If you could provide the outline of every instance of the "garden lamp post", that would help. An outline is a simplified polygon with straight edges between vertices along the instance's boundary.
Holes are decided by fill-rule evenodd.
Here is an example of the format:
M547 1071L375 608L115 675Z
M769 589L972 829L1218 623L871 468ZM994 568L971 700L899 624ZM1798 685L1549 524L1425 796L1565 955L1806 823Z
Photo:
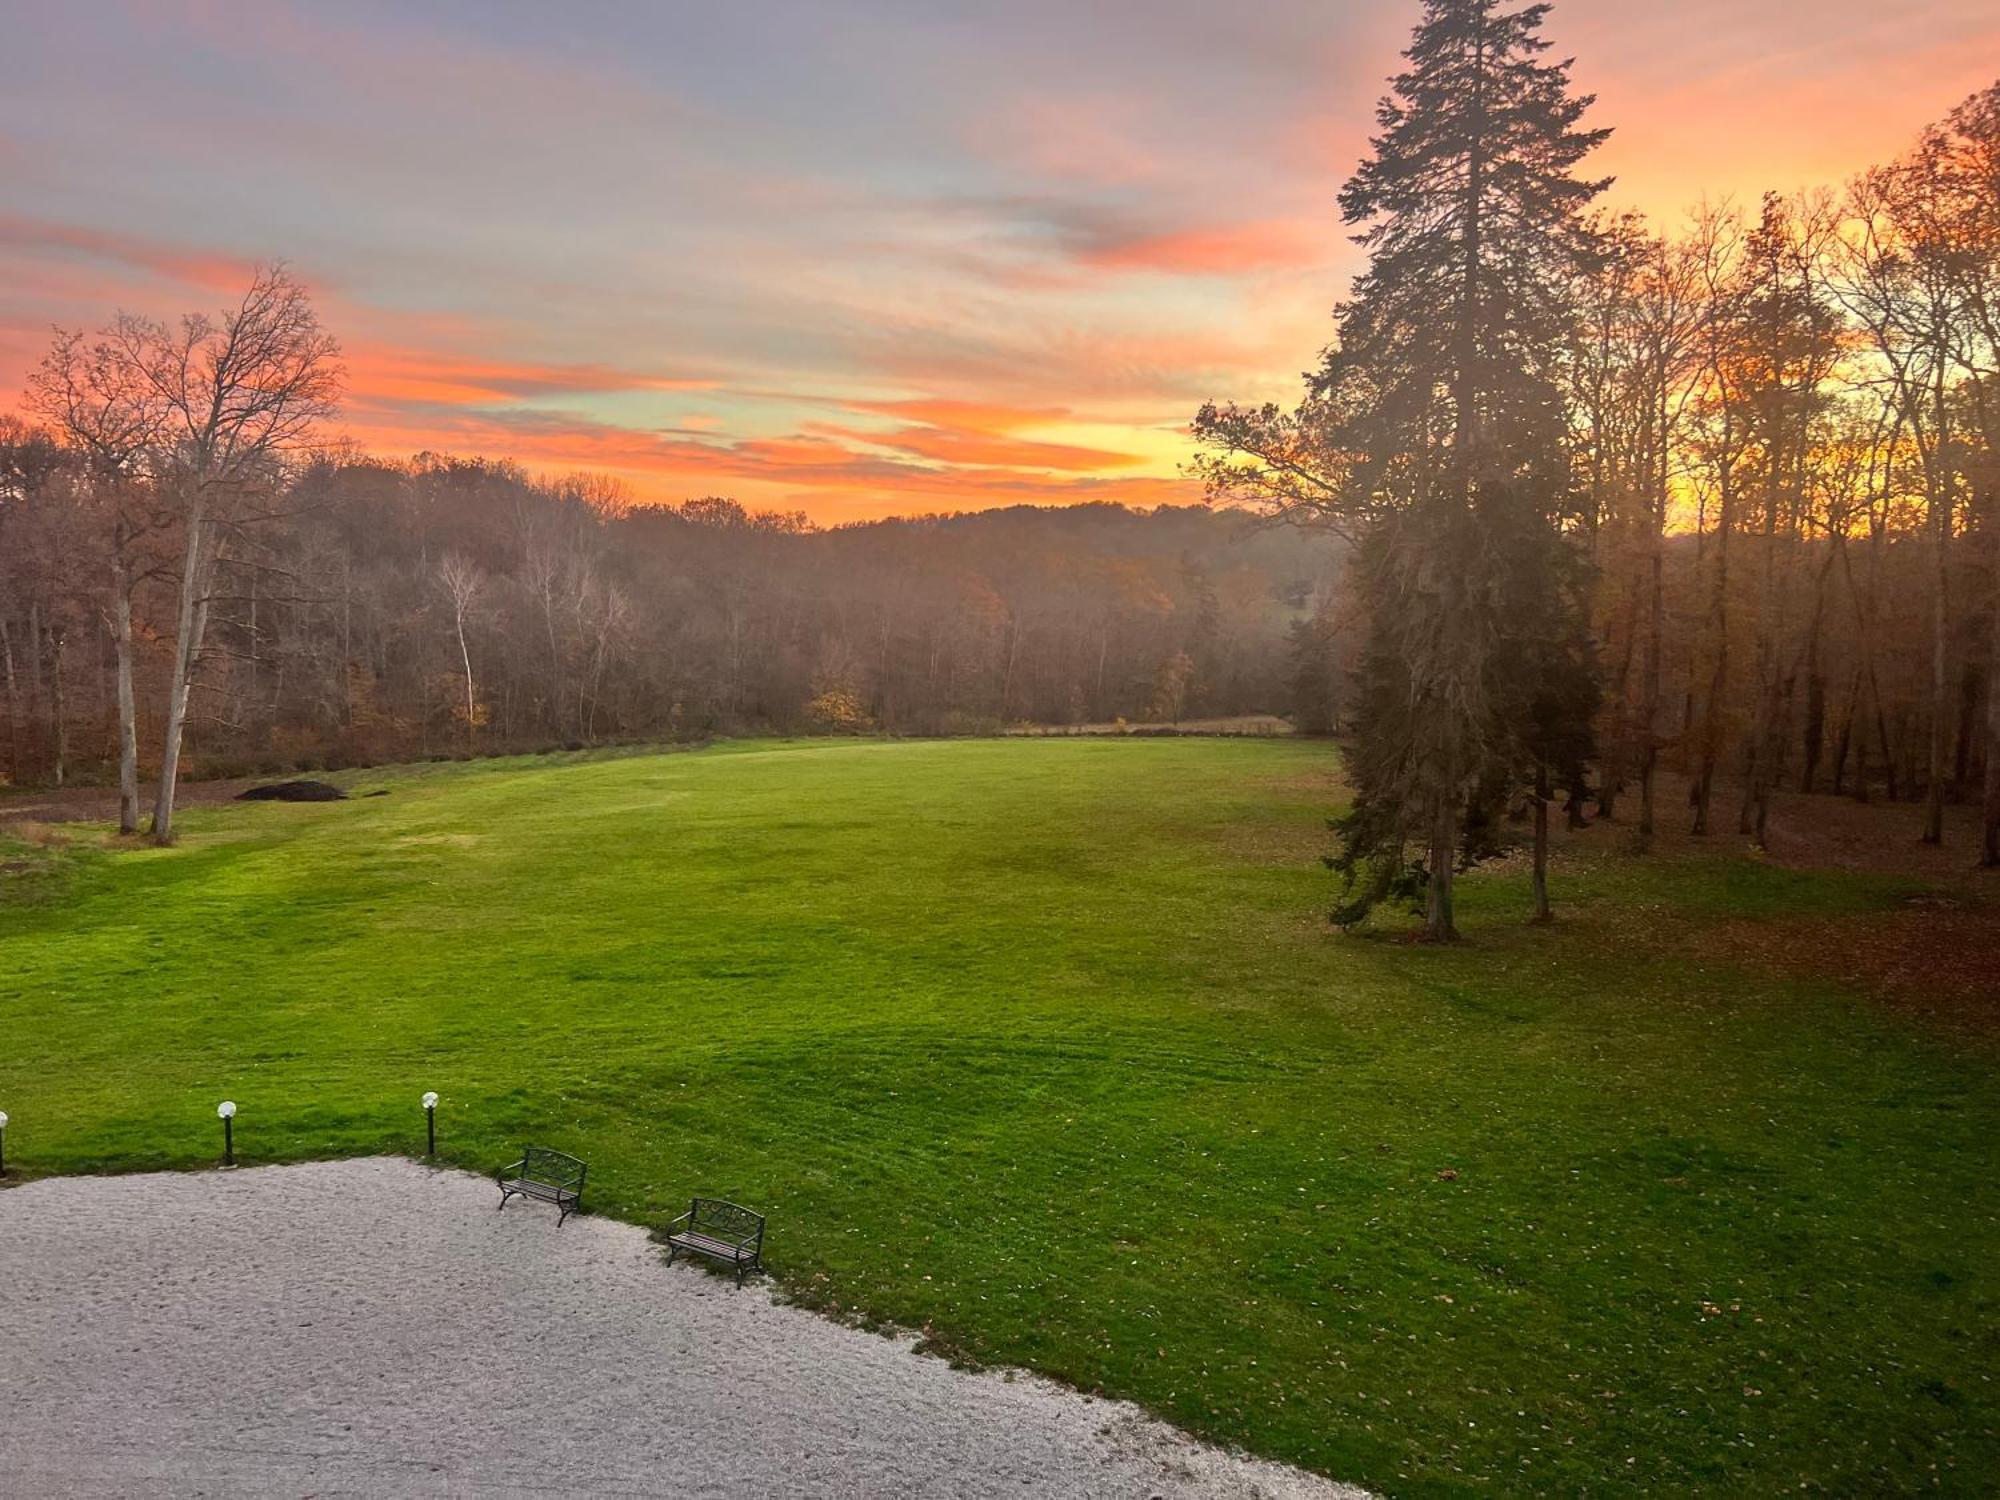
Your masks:
M223 1122L225 1135L225 1149L224 1166L233 1166L233 1118L236 1112L235 1102L225 1100L218 1105L217 1113Z
M4 1177L5 1173L4 1141L5 1137L5 1128L8 1122L8 1116L4 1111L0 1111L0 1177Z
M435 1111L439 1096L435 1091L427 1091L422 1096L421 1102L427 1118L427 1156L435 1157Z

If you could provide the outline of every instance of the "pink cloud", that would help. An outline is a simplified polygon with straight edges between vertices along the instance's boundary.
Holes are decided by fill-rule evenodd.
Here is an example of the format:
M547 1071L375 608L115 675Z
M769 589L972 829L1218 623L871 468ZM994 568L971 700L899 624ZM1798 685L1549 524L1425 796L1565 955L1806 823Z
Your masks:
M135 235L0 213L0 250L72 260L80 259L109 264L212 291L241 289L251 276L255 262L236 255L188 248Z
M1325 263L1340 251L1340 242L1331 213L1324 222L1272 219L1225 225L1195 226L1151 234L1108 239L1083 251L1078 258L1086 264L1105 270L1137 270L1186 275L1238 275L1272 268L1312 266Z
M597 363L542 363L379 344L362 344L347 350L349 391L358 403L431 403L453 405L494 404L536 396L563 393L599 393L650 390L702 390L715 388L714 380L628 371Z

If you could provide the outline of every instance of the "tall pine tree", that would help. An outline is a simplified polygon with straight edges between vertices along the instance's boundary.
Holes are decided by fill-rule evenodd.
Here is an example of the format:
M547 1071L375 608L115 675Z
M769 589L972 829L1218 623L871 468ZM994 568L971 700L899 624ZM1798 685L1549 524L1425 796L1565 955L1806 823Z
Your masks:
M1548 4L1504 12L1493 0L1427 0L1407 60L1378 109L1373 152L1341 191L1339 206L1371 260L1339 312L1339 341L1321 375L1328 382L1364 377L1372 395L1353 432L1375 461L1422 456L1417 485L1466 505L1476 483L1514 478L1560 443L1556 366L1573 316L1572 277L1597 255L1597 240L1584 211L1610 180L1580 180L1573 170L1610 132L1578 128L1592 97L1570 94L1567 62L1543 62L1548 43L1538 35Z
M1496 673L1518 645L1506 609L1508 559L1520 553L1491 528L1517 522L1527 495L1534 525L1558 532L1570 494L1558 368L1573 315L1569 289L1597 252L1585 210L1609 181L1579 178L1575 168L1609 133L1580 127L1592 98L1571 93L1567 62L1545 61L1544 3L1509 10L1492 0L1427 0L1402 71L1379 107L1372 153L1342 190L1339 205L1371 260L1337 313L1338 335L1298 412L1204 407L1195 431L1211 452L1201 465L1214 491L1252 498L1297 521L1335 527L1357 540L1357 571L1371 622L1354 695L1356 738L1348 769L1357 795L1335 866L1366 883L1343 917L1365 910L1370 894L1407 890L1419 876L1426 891L1426 937L1453 939L1452 883L1465 805L1505 767L1527 732L1502 720L1519 699Z
M1380 108L1373 153L1341 192L1341 210L1372 259L1340 315L1340 340L1321 375L1329 385L1360 382L1369 393L1343 438L1377 475L1406 470L1405 517L1377 569L1372 626L1389 648L1377 654L1408 707L1394 742L1356 759L1376 771L1356 791L1379 805L1377 824L1388 840L1427 847L1426 937L1456 937L1451 894L1462 807L1511 739L1496 671L1519 652L1507 642L1520 618L1504 611L1507 542L1483 523L1522 524L1519 505L1475 504L1482 491L1540 496L1544 524L1555 524L1568 491L1557 366L1573 314L1568 291L1596 248L1583 211L1607 183L1579 178L1574 169L1608 132L1579 127L1590 98L1570 93L1567 62L1544 61L1543 3L1509 11L1488 0L1428 0L1401 73ZM1380 859L1387 848L1351 850Z

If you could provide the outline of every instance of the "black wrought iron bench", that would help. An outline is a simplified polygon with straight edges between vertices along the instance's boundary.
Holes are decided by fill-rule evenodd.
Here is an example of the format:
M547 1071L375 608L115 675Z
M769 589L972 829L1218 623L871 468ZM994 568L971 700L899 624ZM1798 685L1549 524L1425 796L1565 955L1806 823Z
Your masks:
M503 1195L498 1208L503 1209L512 1196L518 1195L554 1204L559 1208L559 1228L570 1212L578 1211L588 1166L581 1160L548 1148L527 1145L522 1160L500 1170L496 1178Z
M728 1266L735 1272L739 1284L747 1271L761 1271L761 1247L765 1226L765 1216L726 1200L695 1197L688 1212L668 1224L669 1263L681 1253L701 1256Z

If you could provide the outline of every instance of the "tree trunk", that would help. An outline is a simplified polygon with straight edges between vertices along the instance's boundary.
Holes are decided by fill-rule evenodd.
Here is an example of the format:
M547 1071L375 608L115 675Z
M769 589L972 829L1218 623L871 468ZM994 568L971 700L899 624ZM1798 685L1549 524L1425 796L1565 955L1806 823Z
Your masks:
M1658 754L1656 745L1648 743L1642 748L1640 770L1640 814L1638 836L1638 846L1641 853L1649 849L1656 825L1655 788Z
M465 691L466 729L468 747L472 746L476 721L476 704L474 680L469 658L469 652L464 627L464 612L462 608L455 611L457 639L460 647L466 687Z
M1626 775L1635 758L1632 753L1634 711L1631 701L1631 683L1640 619L1640 588L1631 589L1625 613L1623 644L1615 688L1609 698L1617 705L1616 749L1601 767L1597 803L1597 816L1604 821L1614 821L1617 795L1624 789Z
M1818 769L1825 752L1826 682L1821 663L1821 644L1825 615L1827 584L1838 553L1830 549L1816 576L1813 606L1805 654L1806 696L1801 790L1808 795L1814 791Z
M156 846L172 843L174 806L192 676L207 615L206 591L202 565L205 515L199 503L189 513L177 613L177 641L174 668L170 683L160 772L150 835Z
M50 654L53 730L53 783L58 789L64 785L68 747L68 733L64 666L66 634L60 628L51 634Z
M1987 738L1985 755L1982 865L1988 868L2000 867L2000 516L1995 516L1991 550L1993 563L1992 637L1990 645L1986 687Z
M1923 843L1941 845L1946 780L1945 769L1948 727L1950 618L1949 611L1949 552L1954 526L1954 503L1948 489L1934 513L1935 561L1931 679L1931 720L1928 751L1928 782Z
M1425 921L1421 937L1428 942L1453 942L1460 938L1454 923L1452 886L1457 844L1455 792L1448 790L1436 794L1432 812L1429 848L1429 871Z
M1453 407L1453 503L1469 514L1478 475L1481 415L1472 374L1477 355L1485 168L1482 131L1475 129L1468 157L1460 290L1450 391ZM1423 939L1430 942L1457 942L1452 887L1458 840L1457 817L1461 789L1456 784L1434 791L1429 844L1429 874ZM1482 117L1486 76L1484 35L1475 43L1474 78L1476 113ZM1463 607L1447 593L1442 608ZM1444 636L1455 639L1447 613ZM1452 713L1450 705L1434 711Z
M1548 897L1547 872L1549 849L1549 810L1550 788L1546 767L1537 766L1533 816L1533 867L1532 871L1533 911L1532 920L1538 924L1552 921L1552 911Z
M1856 774L1865 781L1865 737L1857 742L1853 734L1856 717L1860 710L1860 674L1857 667L1850 680L1850 689L1835 745L1831 789L1833 796L1843 795L1847 764L1851 748L1859 748L1861 752Z
M1725 472L1719 497L1716 542L1715 578L1711 609L1712 632L1716 642L1714 664L1705 711L1702 757L1695 787L1694 810L1691 834L1704 837L1708 831L1716 768L1721 751L1722 716L1726 705L1729 657L1728 581L1733 499Z
M1984 789L1982 866L1988 868L2000 867L2000 655L1996 654L1994 666L1989 669L1987 716L1987 738ZM2000 609L1995 610L1995 652L2000 653Z
M1751 833L1753 844L1758 850L1769 852L1767 832L1772 789L1772 779L1767 777L1759 782Z
M1960 689L1950 784L1955 799L1969 780L1973 745L1979 736L1982 676L1976 664L1968 660L1960 672Z
M1824 752L1825 726L1825 683L1815 661L1809 668L1800 790L1809 795L1814 791L1818 767Z
M1643 673L1644 720L1640 767L1640 815L1637 841L1641 852L1649 848L1656 831L1656 779L1660 748L1664 735L1661 720L1664 703L1664 635L1666 624L1664 585L1665 529L1672 502L1669 460L1673 423L1668 382L1663 361L1658 384L1652 467L1654 496L1649 516L1647 634Z
M1890 737L1887 716L1882 705L1879 685L1871 666L1869 681L1874 707L1878 746L1884 765L1886 797L1893 803L1902 800L1899 788L1898 758ZM1867 800L1864 794L1859 800Z
M119 831L126 836L137 832L139 819L136 720L131 619L131 583L122 563L114 563L112 603L116 667L116 686L120 804Z
M47 744L41 730L45 714L45 651L39 601L30 599L27 622L28 630L26 657L28 692L28 721L35 762L35 773L38 778L46 774L47 760Z
M21 753L22 708L16 670L11 632L4 616L0 616L0 669L4 669L4 678L8 700L9 756L8 770L10 777L17 781L22 780Z

